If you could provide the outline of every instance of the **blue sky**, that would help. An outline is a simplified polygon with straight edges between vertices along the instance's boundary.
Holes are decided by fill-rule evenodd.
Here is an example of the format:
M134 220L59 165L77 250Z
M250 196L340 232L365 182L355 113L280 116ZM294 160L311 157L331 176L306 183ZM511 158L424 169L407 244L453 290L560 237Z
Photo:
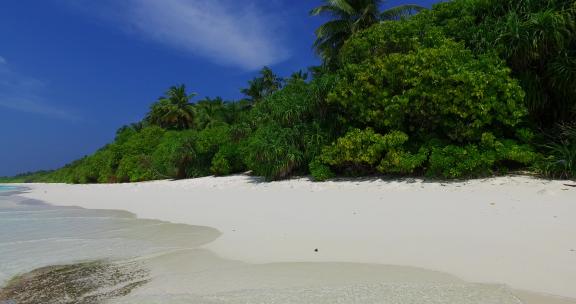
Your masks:
M116 128L141 119L151 103L171 85L183 83L201 96L221 96L226 99L237 99L241 97L239 90L266 64L282 76L318 63L311 46L314 40L313 31L323 20L307 16L310 9L319 4L319 0L43 0L0 1L0 176L42 169L53 169L93 152L113 139ZM417 0L411 2L429 6L434 0ZM386 4L392 6L403 1L391 0Z

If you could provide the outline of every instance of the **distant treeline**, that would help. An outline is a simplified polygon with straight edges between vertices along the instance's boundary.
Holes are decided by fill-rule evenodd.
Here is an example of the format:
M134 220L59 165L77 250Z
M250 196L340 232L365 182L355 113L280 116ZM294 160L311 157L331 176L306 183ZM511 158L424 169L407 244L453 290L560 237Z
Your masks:
M142 121L119 129L115 141L93 154L52 172L39 172L0 181L33 181L79 183L132 182L159 179L225 175L248 171L271 180L287 178L295 175L311 175L316 181L338 176L389 175L443 178L464 178L499 174L520 170L551 177L572 178L576 175L576 4L573 0L455 0L437 4L430 11L410 4L381 12L378 0L327 1L324 5L312 11L313 15L327 14L333 18L317 30L318 39L315 46L324 63L282 79L267 67L241 91L246 99L234 102L208 98L195 102L184 86L174 86L155 103Z

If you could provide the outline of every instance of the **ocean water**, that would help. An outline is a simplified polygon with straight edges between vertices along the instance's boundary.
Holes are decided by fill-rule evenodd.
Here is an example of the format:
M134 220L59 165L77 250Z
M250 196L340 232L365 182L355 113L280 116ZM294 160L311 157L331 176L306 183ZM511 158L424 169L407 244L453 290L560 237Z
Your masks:
M70 207L56 207L18 196L19 189L5 189L0 195L0 287L0 303L69 303L88 304L111 303L115 304L196 303L218 304L231 303L382 303L383 298L390 304L418 303L423 304L449 303L470 304L516 304L521 303L506 286L488 284L471 284L447 274L407 267L343 263L280 263L257 265L223 259L201 247L219 237L220 233L212 228L176 224L152 220L137 219L132 213L113 210L92 210Z
M90 210L72 207L56 207L37 201L18 197L18 189L11 187L2 187L0 194L0 286L7 286L16 275L39 275L38 281L54 280L53 284L42 286L22 285L20 290L15 290L11 296L21 296L16 303L76 303L57 300L53 297L70 297L59 290L53 288L59 280L63 282L71 281L84 282L79 285L65 287L79 290L79 298L90 296L104 299L112 292L121 290L129 284L142 285L150 280L150 272L145 261L170 253L194 249L201 245L214 240L219 234L215 229L175 224L159 221L138 219L131 213L113 210ZM43 293L51 300L45 301L31 298ZM4 294L0 293L0 303L11 299ZM79 300L79 303L100 303L100 301ZM45 268L54 266L67 268Z
M0 192L10 191L13 190L17 189L17 187L11 186L0 185Z

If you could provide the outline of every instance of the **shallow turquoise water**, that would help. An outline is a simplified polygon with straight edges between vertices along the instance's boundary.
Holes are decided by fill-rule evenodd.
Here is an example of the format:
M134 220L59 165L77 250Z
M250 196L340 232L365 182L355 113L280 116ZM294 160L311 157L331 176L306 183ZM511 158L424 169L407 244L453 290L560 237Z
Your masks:
M0 185L0 192L3 191L8 191L17 189L17 187L11 186Z
M46 204L42 202L21 197L16 193L8 191L19 188L1 185L0 190L0 291L11 278L43 267L100 261L113 264L114 276L121 269L146 270L146 261L151 258L177 251L194 249L203 244L213 240L218 236L218 232L209 228L181 225L152 220L139 219L129 212L110 210L94 210L72 207L59 207ZM98 286L99 281L108 280L111 273L86 273L86 279L79 280ZM125 282L117 282L111 279L103 287L102 294L124 287ZM35 304L39 302L23 300L22 304ZM0 303L5 303L1 297L0 293Z

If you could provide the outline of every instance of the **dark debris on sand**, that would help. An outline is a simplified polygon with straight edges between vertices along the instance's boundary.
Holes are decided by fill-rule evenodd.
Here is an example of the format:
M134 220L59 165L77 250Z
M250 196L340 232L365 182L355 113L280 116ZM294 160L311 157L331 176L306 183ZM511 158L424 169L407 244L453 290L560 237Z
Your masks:
M0 303L36 304L41 303L66 304L99 304L109 299L127 295L136 288L146 284L149 280L149 272L136 263L115 263L103 261L90 262L58 266L51 266L37 269L26 274L13 278L0 292Z

